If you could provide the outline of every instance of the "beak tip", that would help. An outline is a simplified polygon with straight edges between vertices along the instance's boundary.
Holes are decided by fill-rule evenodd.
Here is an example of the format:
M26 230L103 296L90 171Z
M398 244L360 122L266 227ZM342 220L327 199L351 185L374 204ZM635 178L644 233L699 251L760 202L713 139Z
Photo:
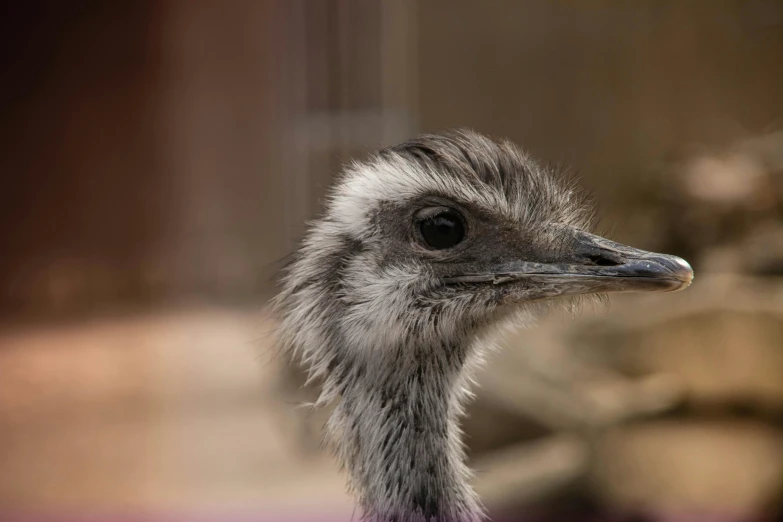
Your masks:
M682 284L678 287L672 290L681 290L687 288L692 283L694 276L693 270L690 264L685 260L676 256L670 256L670 260L673 272L677 278Z
M685 260L679 257L673 256L673 262L681 268L683 272L693 275L693 271L691 265Z

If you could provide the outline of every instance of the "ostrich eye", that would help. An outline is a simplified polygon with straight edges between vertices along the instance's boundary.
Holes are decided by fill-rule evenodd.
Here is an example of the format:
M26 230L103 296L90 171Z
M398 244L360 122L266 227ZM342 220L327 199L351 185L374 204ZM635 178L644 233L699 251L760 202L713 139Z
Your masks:
M425 218L419 224L421 235L426 244L431 248L439 250L450 248L455 246L463 240L465 233L463 221L460 215L456 212L452 210L445 210Z

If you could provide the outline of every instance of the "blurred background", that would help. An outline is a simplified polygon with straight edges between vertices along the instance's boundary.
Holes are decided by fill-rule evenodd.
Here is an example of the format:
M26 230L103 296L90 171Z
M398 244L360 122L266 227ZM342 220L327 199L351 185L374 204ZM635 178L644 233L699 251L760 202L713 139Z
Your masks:
M272 355L266 306L281 259L294 249L308 219L317 215L325 189L345 161L426 131L466 127L515 141L540 158L574 170L598 201L602 223L618 241L687 258L697 274L690 290L670 296L613 296L610 306L547 319L538 328L510 336L479 376L481 388L465 425L476 487L496 517L574 520L581 516L602 520L783 520L783 0L652 1L471 0L139 0L135 1L4 2L1 15L0 172L0 519L67 513L71 520L197 519L278 520L283 514L352 516L353 506L336 465L319 444L324 413L295 407L312 396L297 368L284 368Z

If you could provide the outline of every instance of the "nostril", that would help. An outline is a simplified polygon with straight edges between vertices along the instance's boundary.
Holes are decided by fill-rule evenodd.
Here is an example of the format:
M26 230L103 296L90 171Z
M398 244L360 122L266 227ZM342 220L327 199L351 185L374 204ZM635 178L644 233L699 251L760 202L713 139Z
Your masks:
M619 256L615 257L610 257L605 255L597 254L591 254L586 257L594 264L600 266L619 266L624 262Z

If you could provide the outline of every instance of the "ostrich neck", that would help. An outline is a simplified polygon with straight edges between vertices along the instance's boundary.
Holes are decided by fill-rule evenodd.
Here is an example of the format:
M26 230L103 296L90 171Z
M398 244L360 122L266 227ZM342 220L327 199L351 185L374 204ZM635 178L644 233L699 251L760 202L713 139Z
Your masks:
M467 482L469 471L465 465L458 423L463 394L465 349L450 347L427 348L410 351L401 349L396 356L368 362L352 371L353 378L342 386L342 400L335 414L342 435L338 450L350 473L352 485L359 495L366 519L375 522L476 522L482 519L479 502Z

